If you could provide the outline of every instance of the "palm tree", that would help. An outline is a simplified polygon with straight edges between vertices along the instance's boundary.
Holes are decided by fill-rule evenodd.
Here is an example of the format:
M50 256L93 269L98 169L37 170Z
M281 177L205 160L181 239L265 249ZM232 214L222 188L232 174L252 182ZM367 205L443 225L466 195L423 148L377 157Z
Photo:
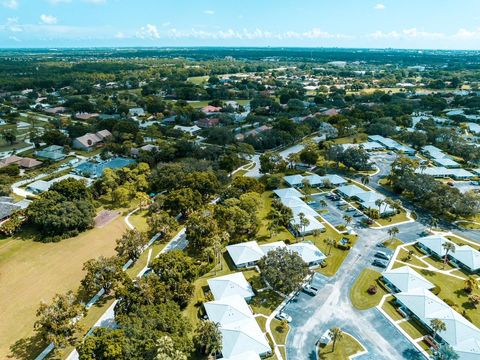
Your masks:
M333 352L335 351L336 343L339 340L343 337L343 332L340 328L336 327L335 327L331 329L330 330L329 334L333 341Z
M478 288L479 286L477 281L471 278L469 278L465 280L464 285L465 283L464 289L467 293L471 293L474 289Z
M327 207L328 205L326 201L324 200L320 200L319 203L320 206L323 207Z
M458 360L459 356L454 350L451 346L446 343L444 343L440 345L440 346L434 357L435 360Z
M378 208L379 214L380 216L381 211L381 207L384 202L382 199L377 199L375 202L375 204Z
M204 321L201 321L196 330L194 338L194 342L197 348L202 349L204 353L210 356L214 355L216 359L216 354L222 350L222 335L219 328L219 324L208 320Z
M312 232L312 237L313 235L314 239L316 239L323 233L318 229L314 229Z
M427 165L426 164L422 164L421 166L420 164L420 173L421 171L422 175L427 168Z
M391 228L387 231L390 236L391 241L395 236L396 235L400 232L397 226Z
M332 248L335 244L336 243L335 240L331 239L332 238L328 238L324 240L324 241L328 247L328 251L327 255L329 256L331 254L331 250Z
M370 177L366 175L364 175L363 177L362 175L361 182L364 186L365 185L369 184L370 181Z
M308 220L303 212L300 212L299 215L299 224L302 230L302 239L304 242L305 238L305 231L306 227L310 224L310 221Z
M433 217L432 219L431 217L430 223L431 229L432 229L438 226L439 222L437 218Z
M353 218L349 215L345 214L343 217L344 222L345 221L347 227L353 220Z
M448 260L448 256L449 252L455 252L455 244L451 242L444 242L442 245L443 249L444 247L445 253L443 267L444 269Z
M441 331L446 331L446 324L442 320L435 318L430 321L430 326L433 331L434 331L433 335L433 339L435 340L437 333Z

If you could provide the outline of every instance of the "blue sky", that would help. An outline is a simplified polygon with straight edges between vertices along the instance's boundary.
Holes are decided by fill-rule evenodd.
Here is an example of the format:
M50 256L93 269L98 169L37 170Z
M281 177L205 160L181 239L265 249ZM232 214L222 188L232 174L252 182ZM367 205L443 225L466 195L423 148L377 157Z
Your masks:
M146 0L0 0L0 47L74 47L97 46L283 46L409 48L450 49L480 49L480 0L300 0Z

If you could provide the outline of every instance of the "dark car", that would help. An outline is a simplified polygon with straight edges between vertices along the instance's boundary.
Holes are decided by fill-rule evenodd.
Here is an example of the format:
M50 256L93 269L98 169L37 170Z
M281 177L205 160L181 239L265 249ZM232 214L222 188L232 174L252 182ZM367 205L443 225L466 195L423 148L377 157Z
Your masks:
M388 262L384 260L376 259L374 259L372 263L372 265L383 268L386 268L388 266Z

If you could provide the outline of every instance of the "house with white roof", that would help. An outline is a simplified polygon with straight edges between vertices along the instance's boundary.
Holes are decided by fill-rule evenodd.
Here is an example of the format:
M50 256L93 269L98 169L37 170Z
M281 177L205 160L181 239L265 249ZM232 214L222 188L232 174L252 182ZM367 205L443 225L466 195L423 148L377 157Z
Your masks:
M383 279L386 285L394 292L407 292L418 288L425 289L429 290L435 287L432 283L408 266L403 266L398 268L387 270L382 273Z
M240 296L248 301L255 295L252 287L250 284L245 278L244 274L242 272L238 272L207 280L210 289L215 299L221 299L225 297L234 296Z
M342 196L348 198L352 198L359 194L363 193L366 191L355 185L346 185L344 186L339 187L335 190Z
M340 176L335 174L328 174L324 176L322 176L322 181L324 186L327 183L329 183L334 186L338 186L347 184L348 182L347 180Z
M317 220L315 216L318 216L318 214L314 215L300 211L296 214L294 213L293 219L291 222L292 230L297 233L301 236L304 236L312 233L317 230L322 232L327 231L325 227L321 222ZM304 219L308 220L308 224L304 226L302 224L300 213L304 213ZM308 209L312 209L309 206Z
M218 360L259 360L261 359L259 355L253 351L249 351L236 355L231 356L233 357L223 357L220 359Z
M249 353L253 352L259 356L264 356L270 353L271 349L266 338L255 319L249 306L241 296L235 295L205 303L204 306L209 320L219 324L219 328L222 335L222 356L225 358L241 358L244 353Z
M279 248L285 248L287 247L285 243L282 241L277 241L275 242L269 243L262 245L260 245L260 247L264 253L266 256L268 252L275 250Z
M254 266L257 261L265 255L262 250L259 246L256 241L251 241L247 242L225 246L234 264L238 268L244 268Z
M303 176L301 175L288 175L290 176L286 176L282 179L291 187L302 187L303 185Z
M282 189L279 189L273 190L274 194L278 196L280 198L302 198L303 196L304 195L297 190L298 189L292 188L286 188Z
M447 254L452 263L469 271L475 273L480 271L480 252L469 245L465 245L459 246L441 235L432 235L418 239L418 247L425 252L433 255L438 258L443 259L446 253L446 251L443 244L448 243L452 243L455 247L455 251L451 251Z
M437 336L443 341L449 344L459 356L460 360L480 359L480 330L469 321L428 290L423 288L417 288L406 292L401 292L394 295L401 308L412 317L420 321L424 326L432 331L430 324L433 319L440 319L446 324L446 330L438 331Z
M418 174L423 174L432 176L436 178L452 178L458 180L462 180L471 179L477 176L472 173L462 168L458 168L434 167L428 167L425 169L419 168L414 171Z
M294 244L288 245L288 249L297 253L302 259L306 263L311 267L319 266L326 258L326 257L313 243L308 241L303 242L296 243Z

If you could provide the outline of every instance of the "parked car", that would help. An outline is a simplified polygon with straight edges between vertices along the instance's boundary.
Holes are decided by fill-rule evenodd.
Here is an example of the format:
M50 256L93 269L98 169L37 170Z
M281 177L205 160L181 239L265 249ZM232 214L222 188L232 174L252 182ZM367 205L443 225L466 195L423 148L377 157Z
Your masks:
M384 260L376 259L374 259L372 263L372 265L383 268L386 268L388 266L388 262Z
M289 324L292 320L292 317L286 313L282 311L281 311L277 313L276 318L280 320L284 320L288 322Z
M360 212L355 212L357 213L353 214L353 217L361 217L364 215Z
M348 212L352 212L356 210L354 207L350 207L345 211Z
M317 340L317 345L319 344L324 345L328 345L332 340L332 338L330 334L330 330L326 330L322 335L318 341Z
M318 289L310 285L311 284L306 284L303 288L302 290L306 293L312 296L315 296L317 294L318 290Z
M376 246L382 248L386 248L385 244L382 242L380 242L376 244Z
M390 260L391 257L392 256L383 251L377 251L374 256L378 258L380 258L386 260Z

